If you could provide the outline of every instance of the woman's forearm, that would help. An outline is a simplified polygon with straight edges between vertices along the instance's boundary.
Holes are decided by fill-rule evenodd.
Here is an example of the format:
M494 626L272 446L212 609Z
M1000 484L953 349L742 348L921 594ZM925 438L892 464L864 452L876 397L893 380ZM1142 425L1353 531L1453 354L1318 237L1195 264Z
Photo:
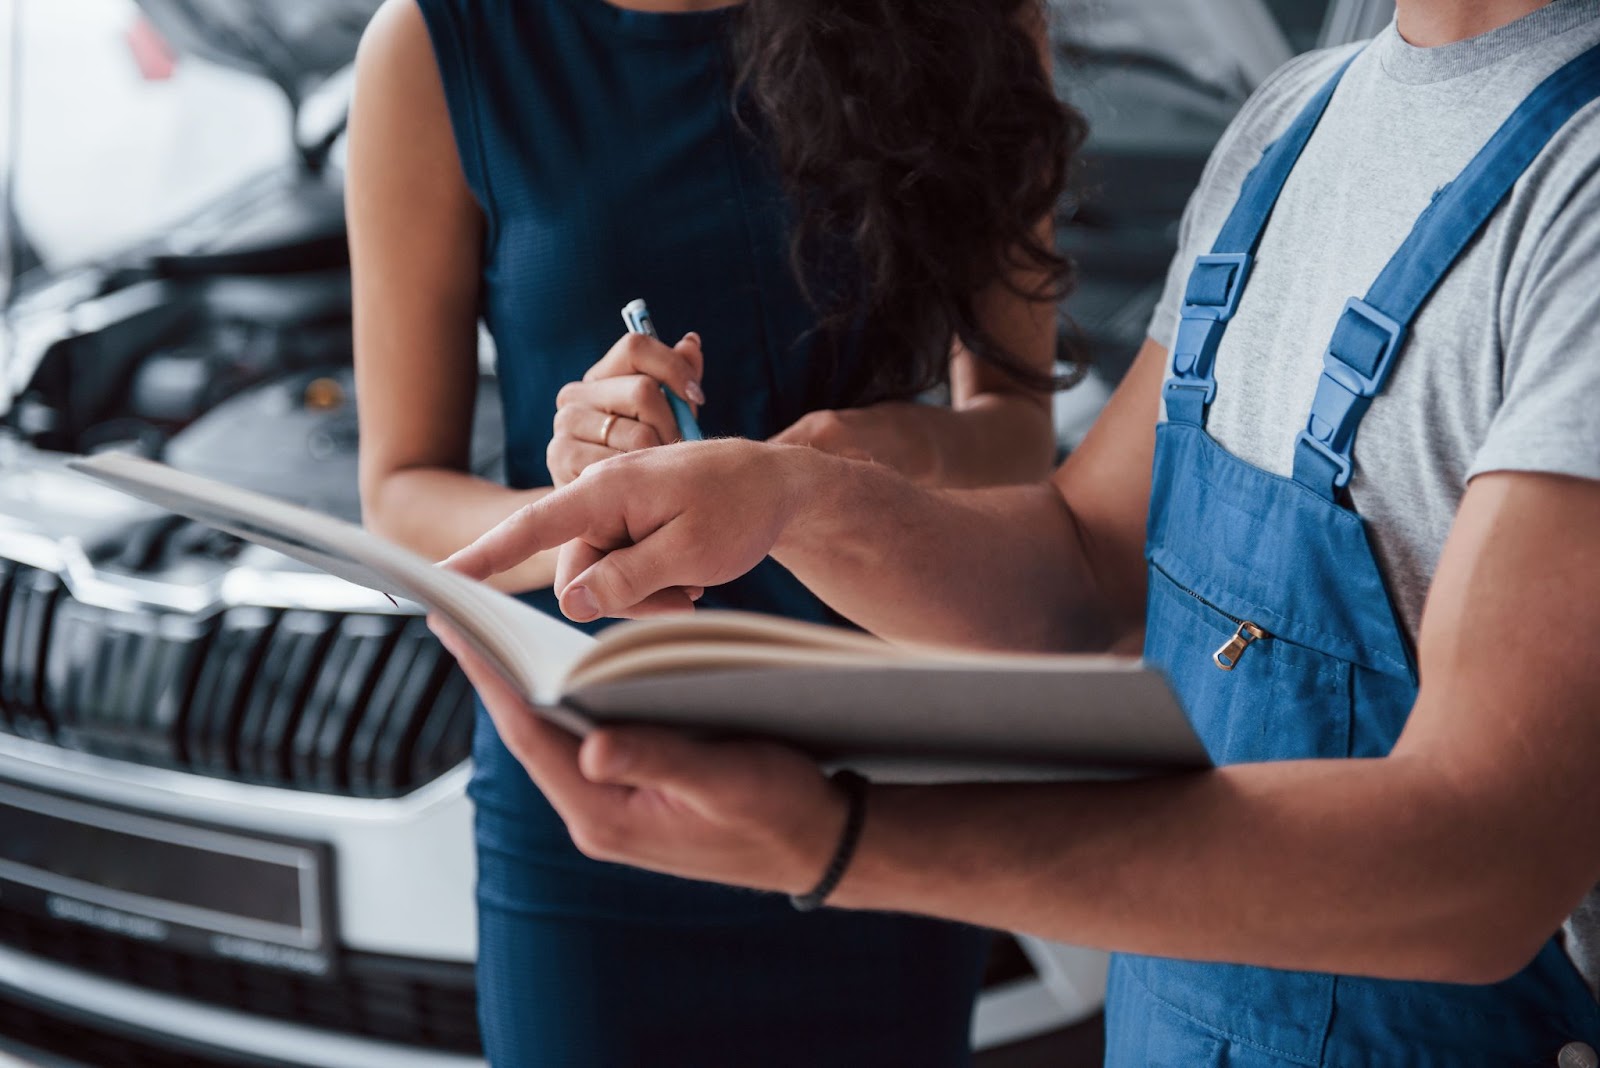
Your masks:
M513 490L466 473L442 468L423 467L393 472L370 482L363 498L365 524L372 530L433 560L441 560L477 539L523 506L543 497L549 489ZM492 585L509 593L549 587L554 578L556 552L543 552L528 558L519 566L490 580Z

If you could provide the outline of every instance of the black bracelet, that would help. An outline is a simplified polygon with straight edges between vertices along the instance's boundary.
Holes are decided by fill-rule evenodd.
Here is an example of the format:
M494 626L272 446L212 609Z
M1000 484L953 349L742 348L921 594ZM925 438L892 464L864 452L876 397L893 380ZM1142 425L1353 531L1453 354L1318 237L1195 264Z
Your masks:
M791 904L797 911L808 912L820 909L840 884L854 856L865 822L868 780L853 771L841 770L831 775L831 781L845 790L848 804L847 820L835 852L821 879L814 889L804 895L791 895Z

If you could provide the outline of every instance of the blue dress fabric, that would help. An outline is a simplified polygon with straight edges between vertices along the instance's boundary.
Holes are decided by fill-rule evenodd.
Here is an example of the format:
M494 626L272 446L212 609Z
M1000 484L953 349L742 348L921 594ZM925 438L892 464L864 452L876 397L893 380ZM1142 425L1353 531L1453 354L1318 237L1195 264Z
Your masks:
M663 338L701 332L706 348L704 431L709 436L769 437L811 410L842 405L863 366L848 346L822 346L810 332L816 320L788 266L789 213L759 135L745 132L735 117L726 12L667 14L627 11L598 0L418 0L434 45L464 173L486 217L482 313L495 340L506 421L508 481L518 488L550 484L545 459L558 389L581 376L624 331L618 312L632 298L646 298ZM782 897L687 882L591 861L576 851L559 819L500 741L481 708L473 750L478 880L480 1014L487 1054L494 1065L627 1066L966 1065L968 1026L988 943L982 931L928 920L834 912L800 915ZM828 622L831 613L786 572L769 563L738 582L709 592L704 604ZM824 293L852 283L844 257L808 279ZM553 596L542 590L526 600L559 616Z
M1600 95L1599 48L1556 75L1527 101L1457 181L1442 191L1365 299L1352 300L1333 332L1324 377L1297 449L1293 479L1267 473L1227 453L1205 430L1206 412L1219 387L1214 360L1284 183L1338 87L1341 71L1253 170L1212 254L1200 258L1191 277L1166 393L1168 421L1158 429L1147 551L1150 569L1146 657L1166 671L1217 765L1296 759L1372 758L1387 755L1399 736L1419 690L1415 656L1394 612L1363 521L1344 496L1358 425L1403 351L1406 328L1526 166L1575 111ZM1261 1068L1291 1064L1335 1068L1554 1065L1569 1042L1600 1046L1600 1007L1554 936L1519 974L1499 984L1476 986L1394 981L1125 955L1113 958L1108 1003L1108 1065ZM1221 664L1213 657L1240 633L1246 620L1266 633Z

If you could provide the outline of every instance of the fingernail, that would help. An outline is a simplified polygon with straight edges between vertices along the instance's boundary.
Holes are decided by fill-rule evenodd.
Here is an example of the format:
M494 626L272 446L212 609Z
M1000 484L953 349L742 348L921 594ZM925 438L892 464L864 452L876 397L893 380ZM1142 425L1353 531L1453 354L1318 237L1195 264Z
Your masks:
M706 399L703 390L698 382L692 381L686 387L685 392L689 401L697 405L705 405Z
M703 347L701 336L697 332L691 331L685 335L685 340L690 341L697 346Z
M588 622L596 619L601 615L598 603L592 592L585 587L578 586L569 588L565 596L568 617L578 622Z

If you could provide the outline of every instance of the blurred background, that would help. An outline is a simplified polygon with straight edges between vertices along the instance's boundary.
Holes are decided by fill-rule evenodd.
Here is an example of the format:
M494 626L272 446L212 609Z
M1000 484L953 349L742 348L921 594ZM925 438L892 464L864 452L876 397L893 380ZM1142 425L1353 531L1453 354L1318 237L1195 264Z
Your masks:
M473 1000L472 847L465 787L471 715L468 690L412 610L96 488L62 469L68 456L115 446L355 519L358 513L341 141L356 41L379 0L0 0L0 1049L32 1065L478 1066ZM1253 88L1295 53L1370 36L1392 17L1392 0L1063 0L1053 5L1058 88L1095 126L1075 194L1060 209L1059 243L1078 259L1085 281L1063 310L1087 346L1086 376L1056 404L1062 453L1080 440L1139 346L1176 244L1178 221L1213 145ZM973 1031L985 1067L1097 1064L1105 958L1084 950L1001 936ZM499 418L487 341L473 465L489 476L498 471Z

